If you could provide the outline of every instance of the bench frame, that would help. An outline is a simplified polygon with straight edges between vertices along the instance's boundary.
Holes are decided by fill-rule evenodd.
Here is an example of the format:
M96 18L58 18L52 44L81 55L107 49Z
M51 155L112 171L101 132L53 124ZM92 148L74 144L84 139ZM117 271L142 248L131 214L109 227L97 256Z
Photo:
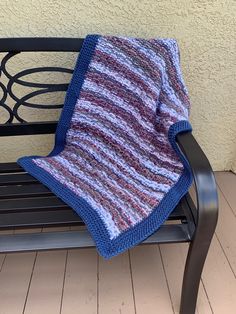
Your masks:
M197 202L196 207L189 194L184 197L168 219L175 221L175 224L165 224L156 232L141 244L160 243L190 242L183 279L180 310L180 314L194 314L195 310L201 274L211 241L216 227L218 215L218 200L215 179L209 161L190 131L177 135L177 142L182 152L188 160L192 170L195 186ZM18 115L18 109L21 105L43 109L43 105L37 105L27 102L31 98L42 93L57 91L67 91L68 84L62 84L34 83L22 80L21 78L32 73L43 71L52 71L68 73L73 73L74 70L56 67L38 68L25 70L13 75L9 74L6 66L9 59L21 52L51 51L58 52L79 52L84 39L64 38L6 38L0 40L0 53L6 52L0 66L0 75L4 73L8 80L6 87L0 80L0 90L4 96L0 97L0 107L8 111L9 119L4 123L0 124L0 136L9 136L43 134L51 134L55 132L58 121L26 122ZM29 228L51 226L64 226L83 225L82 220L65 204L16 164L11 162L0 164L0 229ZM0 253L5 253L25 251L74 248L94 246L94 242L86 230L22 234L6 234L0 235ZM13 92L12 88L14 84L40 88L42 91L35 91L19 99ZM16 102L13 107L8 106L6 102L8 95ZM63 105L54 105L56 109Z

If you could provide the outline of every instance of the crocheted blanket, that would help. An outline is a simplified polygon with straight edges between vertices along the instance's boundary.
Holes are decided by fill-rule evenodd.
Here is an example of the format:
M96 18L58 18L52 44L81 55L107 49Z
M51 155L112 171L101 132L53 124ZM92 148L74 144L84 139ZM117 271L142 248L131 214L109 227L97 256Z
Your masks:
M107 259L139 243L158 229L165 221L189 188L192 178L188 163L179 150L175 138L178 133L192 130L188 121L190 102L181 72L178 46L174 39L144 39L112 36L88 35L85 39L74 70L56 132L55 147L47 157L35 156L19 158L18 163L76 211L86 224L96 244L99 253Z

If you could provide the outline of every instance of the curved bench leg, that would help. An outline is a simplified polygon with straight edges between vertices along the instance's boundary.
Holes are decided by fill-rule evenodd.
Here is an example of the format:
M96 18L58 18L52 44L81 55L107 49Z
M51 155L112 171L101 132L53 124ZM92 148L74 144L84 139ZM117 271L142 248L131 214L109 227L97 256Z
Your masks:
M189 248L186 262L185 267L182 288L181 299L180 310L179 314L195 314L198 293L201 276L203 268L206 258L210 244L212 235L209 242L202 243L201 239L195 238L190 244Z

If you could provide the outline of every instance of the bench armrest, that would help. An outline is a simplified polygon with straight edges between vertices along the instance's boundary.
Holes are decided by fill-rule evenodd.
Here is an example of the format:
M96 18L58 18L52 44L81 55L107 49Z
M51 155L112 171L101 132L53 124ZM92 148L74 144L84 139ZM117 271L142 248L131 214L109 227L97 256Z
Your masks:
M184 132L177 135L176 138L179 147L182 152L188 161L190 165L194 179L197 199L197 214L196 229L195 233L199 233L198 236L202 235L203 239L205 234L215 233L214 232L217 223L218 215L218 199L216 183L214 175L210 164L206 156L199 145L194 137L191 132Z

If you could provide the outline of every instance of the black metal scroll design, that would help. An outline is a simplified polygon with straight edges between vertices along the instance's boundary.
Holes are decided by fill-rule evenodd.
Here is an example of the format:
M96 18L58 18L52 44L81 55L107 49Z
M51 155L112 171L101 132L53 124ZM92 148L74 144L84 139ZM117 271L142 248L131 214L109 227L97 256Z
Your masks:
M19 114L19 108L22 106L33 108L42 109L55 109L62 108L64 104L41 104L31 103L29 100L36 96L48 93L63 91L67 90L69 84L67 83L60 84L54 83L53 84L47 83L38 83L22 80L21 78L31 74L42 72L57 72L73 74L73 70L71 69L59 67L40 67L32 68L21 71L14 75L11 75L8 71L6 67L9 60L21 52L8 52L3 58L0 67L0 96L0 108L2 108L8 112L9 118L3 124L9 124L13 123L14 118L19 122L26 122ZM14 84L18 84L24 86L34 88L39 89L31 92L20 98L13 92L13 88ZM14 105L12 106L7 105L6 101L8 95L15 101ZM1 81L2 73L6 76L8 80L6 87Z

